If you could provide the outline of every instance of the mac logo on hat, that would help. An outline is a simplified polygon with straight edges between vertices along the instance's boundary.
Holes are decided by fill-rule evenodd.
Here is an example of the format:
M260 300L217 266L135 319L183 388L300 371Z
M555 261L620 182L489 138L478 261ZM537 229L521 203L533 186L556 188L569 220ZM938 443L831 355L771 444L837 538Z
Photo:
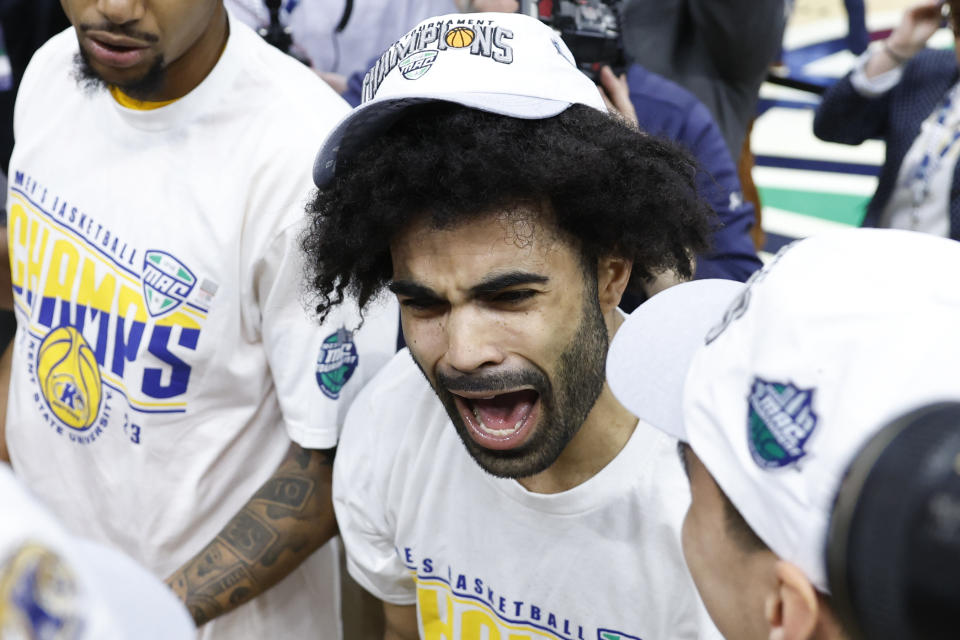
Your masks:
M749 406L747 431L749 448L755 463L763 469L773 469L786 467L797 462L807 453L804 449L807 441L817 426L818 417L812 408L814 389L801 389L790 383L771 383L755 377L748 400Z
M398 65L403 77L408 80L417 80L429 71L438 54L437 50L426 50L414 53L400 61Z

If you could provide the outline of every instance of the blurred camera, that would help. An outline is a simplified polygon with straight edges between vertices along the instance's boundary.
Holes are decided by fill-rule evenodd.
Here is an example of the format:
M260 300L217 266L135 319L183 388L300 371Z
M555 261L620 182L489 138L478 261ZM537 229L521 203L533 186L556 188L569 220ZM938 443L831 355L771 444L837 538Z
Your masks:
M259 35L268 43L306 65L310 67L310 61L294 46L290 28L283 25L280 19L280 14L283 4L283 0L263 0L268 10L269 20L267 26L263 27L258 30ZM347 6L350 7L352 3L348 1Z
M616 73L620 73L626 65L621 36L620 0L521 0L519 12L537 18L557 31L574 56L581 69L597 83L602 65L609 65Z

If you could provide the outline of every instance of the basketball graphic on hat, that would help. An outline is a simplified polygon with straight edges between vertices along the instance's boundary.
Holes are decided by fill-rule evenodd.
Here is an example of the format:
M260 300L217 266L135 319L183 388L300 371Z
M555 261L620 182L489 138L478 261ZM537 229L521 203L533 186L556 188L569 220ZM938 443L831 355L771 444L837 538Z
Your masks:
M90 427L98 415L102 394L102 382L99 369L93 351L75 327L63 326L52 331L45 337L38 350L37 357L37 374L45 400L56 417L69 427L81 431Z
M448 31L445 36L445 41L448 46L452 48L464 48L470 46L475 37L475 32L471 28L459 26Z

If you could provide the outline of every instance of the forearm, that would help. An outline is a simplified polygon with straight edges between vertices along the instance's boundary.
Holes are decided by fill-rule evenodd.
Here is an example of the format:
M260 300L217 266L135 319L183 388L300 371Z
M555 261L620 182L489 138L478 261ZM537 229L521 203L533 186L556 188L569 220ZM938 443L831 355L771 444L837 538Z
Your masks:
M207 546L168 578L167 583L185 603L198 626L233 609L264 592L285 577L314 551L330 539L337 531L331 496L333 450L305 450L294 444L277 470Z
M395 605L384 602L383 606L385 623L384 640L416 640L419 636L419 630L415 605Z
M5 431L6 423L7 403L8 399L11 368L14 341L11 341L7 346L0 359L0 462L10 463L9 451L7 447Z
M828 89L815 113L813 131L817 138L830 142L857 145L870 138L877 138L885 136L887 131L888 115L892 92L885 93L875 98L865 98L854 88L849 75L838 81Z
M905 45L893 42L889 38L883 42L880 49L871 54L864 68L864 74L869 80L901 66L911 59L918 51Z
M14 309L12 281L10 267L8 239L6 226L0 227L0 309L11 311Z
M942 22L941 3L936 0L924 0L905 11L899 23L882 43L880 50L873 53L863 70L868 80L905 64L926 46L929 39L939 28Z

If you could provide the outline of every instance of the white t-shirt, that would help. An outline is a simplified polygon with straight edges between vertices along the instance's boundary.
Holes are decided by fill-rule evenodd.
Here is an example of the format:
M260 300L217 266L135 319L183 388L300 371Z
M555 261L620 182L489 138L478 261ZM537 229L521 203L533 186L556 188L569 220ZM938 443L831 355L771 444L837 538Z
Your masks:
M7 437L14 469L72 531L119 547L163 579L204 547L278 467L292 440L309 449L335 446L348 403L363 384L394 353L397 327L396 304L386 300L355 335L357 316L349 307L336 311L321 328L303 307L303 259L296 242L311 189L312 160L325 134L348 111L345 103L307 68L272 48L241 23L231 20L229 40L217 65L195 90L172 104L148 112L123 108L104 90L81 90L72 74L77 41L72 29L55 37L36 54L23 79L15 111L16 145L11 162L7 209L10 253L18 324L8 407ZM204 638L340 637L335 549L330 544L272 590L204 627Z
M186 610L165 585L121 553L99 544L69 536L58 523L15 478L8 465L0 464L0 638L56 638L66 640L184 640L194 637L194 626Z
M378 57L398 38L421 21L432 16L449 14L457 11L454 0L353 0L351 12L344 29L340 32L335 31L346 9L346 0L283 0L280 16L281 23L290 28L294 44L310 61L314 69L348 75L357 72L365 72L373 59ZM264 0L226 0L226 5L234 11L238 18L255 28L263 27L269 24L269 15Z
M477 639L660 640L720 636L707 620L682 557L679 532L690 494L676 452L676 442L641 422L622 451L598 474L569 491L550 495L528 492L516 481L489 477L470 457L435 394L405 349L364 389L348 415L334 471L334 500L351 576L382 601L400 605L417 605L421 637L427 640Z

